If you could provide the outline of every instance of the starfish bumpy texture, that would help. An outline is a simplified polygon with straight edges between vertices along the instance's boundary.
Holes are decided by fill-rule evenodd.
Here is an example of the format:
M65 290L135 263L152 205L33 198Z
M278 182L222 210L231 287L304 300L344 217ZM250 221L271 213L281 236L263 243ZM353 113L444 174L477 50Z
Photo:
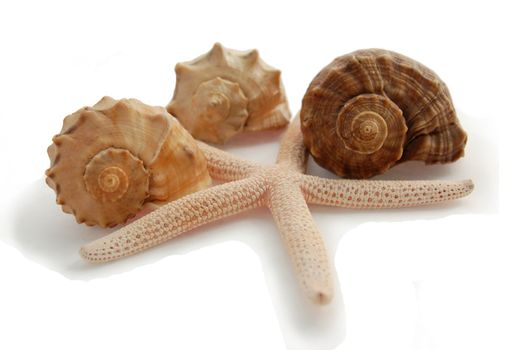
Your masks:
M300 129L299 118L295 118L289 127L280 145L277 164L265 166L241 159L203 143L198 143L207 158L210 175L215 179L224 183L186 196L170 203L107 236L81 247L80 255L86 259L95 262L106 262L134 254L173 238L198 226L257 207L267 206L272 214L293 263L299 281L308 298L315 303L322 304L329 303L333 296L333 287L330 264L323 239L314 222L306 204L315 204L359 209L372 208L394 208L424 205L460 198L472 193L473 187L471 180L459 181L394 181L327 179L304 174L306 170L307 154Z

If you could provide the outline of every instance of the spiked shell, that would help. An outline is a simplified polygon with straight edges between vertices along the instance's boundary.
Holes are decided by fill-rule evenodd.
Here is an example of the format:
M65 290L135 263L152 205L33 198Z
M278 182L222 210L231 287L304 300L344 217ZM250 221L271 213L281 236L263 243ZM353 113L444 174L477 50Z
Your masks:
M60 134L53 137L53 143L48 149L51 165L46 172L46 182L57 193L56 202L62 206L64 212L75 214L77 222L108 227L123 223L141 210L146 203L151 203L154 207L209 186L211 182L207 169L206 160L189 133L162 107L152 107L134 99L115 100L109 97L105 97L92 107L85 107L66 117Z
M225 48L217 42L209 52L191 61L177 64L175 68L176 74L176 86L173 97L167 107L168 112L177 117L181 123L195 137L204 141L223 144L236 134L242 131L254 131L278 128L287 125L291 116L281 78L281 72L273 68L261 60L256 49L244 52Z
M445 84L433 71L421 64L398 53L379 49L358 50L337 58L320 72L311 83L303 99L300 116L305 145L318 164L340 176L354 178L367 178L384 172L396 164L410 160L420 160L427 164L452 162L463 156L467 137L457 118L450 94Z

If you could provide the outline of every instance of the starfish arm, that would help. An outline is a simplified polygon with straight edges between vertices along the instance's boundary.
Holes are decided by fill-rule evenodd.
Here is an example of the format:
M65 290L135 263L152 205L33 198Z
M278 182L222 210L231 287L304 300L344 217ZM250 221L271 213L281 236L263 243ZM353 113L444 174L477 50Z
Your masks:
M307 164L308 154L304 146L299 116L296 116L289 126L280 144L278 156L278 164L289 167L289 169L301 173L305 173Z
M106 262L134 254L173 238L191 229L243 211L263 205L263 201L265 189L264 184L256 177L249 178L212 187L202 191L191 194L169 203L107 236L83 246L79 252L82 257L93 262Z
M394 208L424 205L456 199L466 196L473 191L474 186L472 180L456 181L391 181L369 180L350 180L328 179L306 175L301 175L301 187L307 203L352 208Z
M212 178L222 182L233 181L248 177L261 166L254 163L237 157L200 141L197 141L199 147L204 154L207 162L208 169Z
M318 304L326 304L332 299L333 295L332 277L324 241L314 222L298 185L286 182L282 182L270 188L268 204L296 270L301 285L310 300Z

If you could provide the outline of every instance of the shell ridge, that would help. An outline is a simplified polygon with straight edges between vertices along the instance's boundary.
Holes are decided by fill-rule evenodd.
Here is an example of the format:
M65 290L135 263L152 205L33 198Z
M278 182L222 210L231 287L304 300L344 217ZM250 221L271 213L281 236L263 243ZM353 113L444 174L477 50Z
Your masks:
M168 111L177 117L193 136L202 140L215 143L224 143L235 134L243 130L262 130L286 125L291 116L281 80L281 72L263 61L256 50L239 51L225 48L217 42L209 52L193 60L176 64L176 85L173 96L167 107ZM238 84L240 92L233 91L220 98L224 100L221 105L207 106L209 100L205 98L195 99L190 101L197 91L201 88L201 95L214 94L213 84L205 88L202 84L218 77L232 84ZM242 93L246 100L234 97ZM191 65L191 69L183 69L184 65ZM229 103L232 108L226 108ZM196 107L200 112L196 112Z
M422 158L427 162L448 162L456 159L463 153L466 137L459 123L446 85L434 72L425 66L407 57L388 50L369 49L361 50L336 58L315 76L304 95L300 117L305 146L320 165L340 175L363 178L373 176L404 160L411 159L411 155ZM388 136L383 140L378 136L385 132L380 119L385 120L393 137ZM367 103L355 96L366 96L374 93L374 102ZM389 101L396 105L395 110L384 101ZM367 158L355 153L368 152ZM351 142L354 146L349 150L347 142ZM378 144L382 152L374 151ZM335 133L341 136L334 137L334 130L342 132ZM351 99L353 106L346 105Z
M160 142L157 143L157 146L154 153L153 154L152 159L150 164L153 164L158 158L161 152L162 148L169 136L172 128L173 126L173 118L162 115L163 119L167 120L168 126L169 127L164 128L162 136L159 139Z
M424 97L424 101L420 100L421 104L417 110L418 111L425 108L430 102L436 94L439 94L441 85L435 77L431 75L432 71L419 64L415 64L414 61L402 55L386 50L380 50L383 52L376 59L379 69L388 82L387 86L400 86L402 91L410 87L415 91L423 92L420 96ZM407 91L402 95L398 96L393 95L393 91L386 91L387 95L397 104L401 102L407 103L406 99L408 98ZM414 111L410 115L407 110L403 109L406 120L412 120ZM429 91L432 86L433 92L429 96ZM421 80L416 80L416 76ZM402 101L398 100L402 97Z
M176 127L185 130L161 107L154 107L146 105L135 99L114 100L105 96L93 107L85 107L64 118L62 131L48 148L48 153L51 165L46 171L46 182L56 193L56 203L61 205L64 212L73 214L77 222L106 227L116 225L134 216L150 199L150 187L154 162L163 157L162 163L156 165L156 172L173 171L167 176L168 180L161 183L166 186L167 199L174 199L172 194L182 192L174 178L184 174L202 187L209 185L209 175L202 170L207 168L203 156L187 162L185 167L170 166L170 160L177 162L177 157L181 158L182 154L174 155L168 147L165 155L161 156L163 145L168 143L171 131ZM195 142L192 147L199 153ZM182 142L189 142L189 136Z

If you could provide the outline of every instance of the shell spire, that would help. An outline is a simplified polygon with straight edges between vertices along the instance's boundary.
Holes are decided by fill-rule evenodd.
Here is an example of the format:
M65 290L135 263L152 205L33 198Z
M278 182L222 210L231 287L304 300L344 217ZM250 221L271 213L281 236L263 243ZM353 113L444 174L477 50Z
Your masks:
M193 136L204 141L215 143L224 143L236 134L242 131L255 131L279 128L286 126L290 120L291 116L281 78L281 72L270 66L261 59L257 50L239 51L226 48L217 42L209 52L190 61L176 64L176 86L173 97L167 107L168 111L177 118Z
M53 137L53 143L48 149L50 167L46 172L46 182L57 194L56 200L65 212L74 214L79 223L109 227L122 223L134 216L148 203L157 206L208 186L211 182L207 169L205 158L188 132L161 107L152 107L134 99L115 100L109 97L105 97L92 107L85 107L66 117L60 134Z

